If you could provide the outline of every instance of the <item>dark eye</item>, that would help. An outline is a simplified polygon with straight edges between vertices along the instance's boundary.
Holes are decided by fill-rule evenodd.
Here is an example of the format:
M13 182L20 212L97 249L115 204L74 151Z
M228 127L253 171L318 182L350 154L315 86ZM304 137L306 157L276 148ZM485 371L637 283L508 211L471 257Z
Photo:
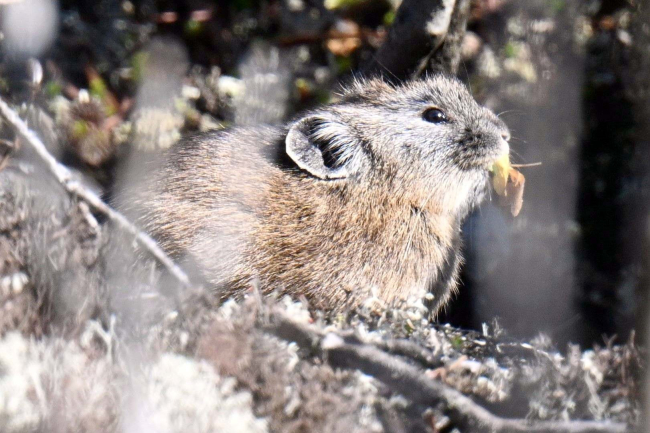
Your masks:
M443 123L448 121L446 114L442 110L435 108L431 108L424 111L422 116L425 121L433 123Z

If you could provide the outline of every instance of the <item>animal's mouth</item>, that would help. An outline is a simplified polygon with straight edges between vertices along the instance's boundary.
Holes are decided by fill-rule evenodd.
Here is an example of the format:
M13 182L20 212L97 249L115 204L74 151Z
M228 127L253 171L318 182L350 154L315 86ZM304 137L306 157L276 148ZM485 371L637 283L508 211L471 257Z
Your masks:
M457 153L454 157L458 165L462 170L488 172L498 160L508 156L510 151L509 146L506 140L501 138L498 140L491 140L457 147Z
M498 161L508 157L510 149L508 143L502 139L498 144L485 146L480 149L472 158L474 167L482 170L491 171L493 167Z
M487 162L487 169L491 170L495 164L502 160L509 158L510 150L509 144L504 138L500 138L499 142L498 142L497 146L494 146L494 152L489 156L491 156Z

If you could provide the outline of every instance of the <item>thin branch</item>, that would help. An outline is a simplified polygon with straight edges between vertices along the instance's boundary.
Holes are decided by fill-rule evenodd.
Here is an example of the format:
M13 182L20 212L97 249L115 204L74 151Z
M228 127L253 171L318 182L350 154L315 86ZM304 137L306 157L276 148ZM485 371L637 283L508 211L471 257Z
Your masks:
M458 391L442 383L428 378L423 370L414 366L371 345L346 343L344 338L333 333L325 334L312 326L297 323L285 317L283 313L271 312L264 326L265 330L282 339L295 342L301 347L314 352L335 367L357 370L374 377L385 384L393 391L414 402L431 406L441 403L448 409L449 415L460 427L465 427L469 431L497 433L515 432L526 433L620 433L627 431L627 426L621 423L590 421L530 421L523 419L509 419L498 417Z
M4 100L0 99L0 113L17 132L24 138L26 143L33 148L49 169L51 173L66 191L88 203L94 210L100 213L122 229L134 236L141 246L146 250L160 263L185 287L189 287L189 279L182 269L171 260L150 236L140 230L130 222L121 214L103 202L101 198L78 182L67 168L56 160L48 151L44 144L19 116L16 112L9 107Z
M412 341L404 339L382 339L378 341L365 341L361 340L355 336L355 338L346 337L344 342L352 344L364 344L371 345L385 352L407 358L417 362L427 368L437 368L444 365L440 356L435 355L432 350L422 346Z

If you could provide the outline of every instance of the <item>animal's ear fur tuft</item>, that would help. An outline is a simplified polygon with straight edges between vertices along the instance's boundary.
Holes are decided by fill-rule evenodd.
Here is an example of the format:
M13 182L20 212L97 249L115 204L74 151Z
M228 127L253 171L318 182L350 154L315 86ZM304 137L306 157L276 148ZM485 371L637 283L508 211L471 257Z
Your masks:
M356 169L359 150L358 140L354 136L348 126L339 121L333 115L326 114L322 115L309 115L300 119L291 125L285 140L287 154L299 167L316 177L325 180L340 179L345 178Z
M377 99L379 95L387 95L395 91L395 87L390 83L381 78L377 77L368 79L363 78L353 77L352 80L345 84L342 94L343 98L350 98L359 97L364 99L375 100Z

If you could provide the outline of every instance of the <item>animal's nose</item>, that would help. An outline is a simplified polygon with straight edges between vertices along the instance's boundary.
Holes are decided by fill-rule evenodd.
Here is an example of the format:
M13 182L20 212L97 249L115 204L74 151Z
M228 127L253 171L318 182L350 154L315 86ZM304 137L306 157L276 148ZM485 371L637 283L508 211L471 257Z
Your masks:
M505 132L501 134L501 140L499 140L499 154L504 155L505 155L509 154L510 150L508 141L510 138L510 134L506 132Z

